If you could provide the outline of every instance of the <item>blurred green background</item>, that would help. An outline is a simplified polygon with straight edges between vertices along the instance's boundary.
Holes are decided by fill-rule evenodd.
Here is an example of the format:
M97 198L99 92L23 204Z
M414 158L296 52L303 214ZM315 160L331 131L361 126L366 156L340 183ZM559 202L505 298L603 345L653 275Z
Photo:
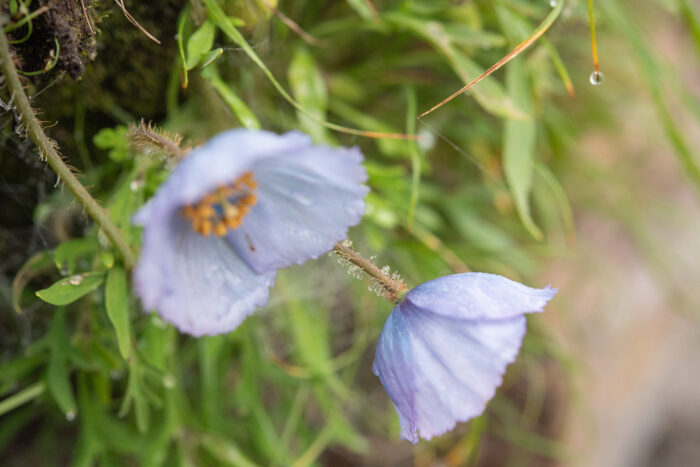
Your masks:
M543 315L531 318L522 352L484 414L440 438L414 446L400 439L397 415L371 367L376 341L391 307L329 256L281 271L269 302L229 335L199 339L181 335L154 314L143 314L123 279L124 270L106 240L38 156L9 110L0 117L0 452L3 465L286 465L672 466L700 464L700 395L697 280L700 276L700 158L700 7L691 0L611 0L595 3L603 84L592 87L587 2L570 0L544 38L492 76L420 121L415 118L503 57L554 11L548 0L384 0L366 1L238 0L158 1L126 4L128 10L161 44L151 41L109 1L84 1L96 38L85 33L79 55L87 67L78 82L62 72L63 63L28 80L31 101L70 164L135 247L140 233L129 224L130 217L168 173L162 154L130 149L126 128L143 118L184 137L184 146L195 146L221 130L241 126L278 131L303 130L320 143L359 146L365 155L370 187L365 218L349 235L359 251L398 271L411 287L441 275L470 270L498 273L535 287L559 286L559 294ZM40 69L52 61L39 16L31 39L15 45L23 71ZM42 302L34 292L81 273L80 298L60 308ZM323 121L369 131L419 134L419 142L365 138L330 129ZM44 3L25 0L3 6L5 12L23 5L31 12ZM275 7L303 31L299 35L274 12ZM114 307L129 313L127 321L114 321ZM10 37L22 39L26 25Z

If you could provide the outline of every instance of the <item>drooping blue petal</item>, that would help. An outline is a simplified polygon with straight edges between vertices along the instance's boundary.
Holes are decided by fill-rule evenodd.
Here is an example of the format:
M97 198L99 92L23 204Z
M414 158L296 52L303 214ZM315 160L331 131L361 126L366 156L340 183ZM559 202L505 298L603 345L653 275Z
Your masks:
M359 150L318 146L310 146L297 152L285 154L259 163L254 167L254 176L258 184L258 202L244 219L242 225L228 234L229 239L240 255L255 271L260 273L315 258L332 248L335 243L345 238L349 227L358 223L364 211L364 198L368 190L363 184L368 176L361 164L362 156Z
M139 262L134 271L134 284L146 310L157 309L164 319L178 327L181 331L197 336L225 333L234 330L256 307L267 303L269 288L274 282L276 272L272 271L261 275L255 273L242 261L224 238L204 237L194 232L189 221L177 215L168 217L152 219L144 233L144 242Z
M497 276L475 273L467 273L440 278L421 285L408 293L404 300L394 308L383 329L377 347L373 369L390 396L399 415L402 437L416 443L419 437L429 439L453 428L457 422L466 421L482 413L487 402L493 397L508 364L515 360L526 330L525 313L540 311L548 299L540 302L539 297L546 291L549 298L556 292L550 289L532 289ZM524 294L520 307L513 301L514 291L521 293L523 288L530 292ZM498 302L500 296L506 303ZM485 305L492 305L491 311Z
M505 318L521 314L541 311L546 303L556 294L557 290L548 287L543 289L533 289L499 275L484 273L466 273L446 276L424 283L407 293L406 299L416 306L430 310L434 313L443 314L447 316L469 319L496 319Z

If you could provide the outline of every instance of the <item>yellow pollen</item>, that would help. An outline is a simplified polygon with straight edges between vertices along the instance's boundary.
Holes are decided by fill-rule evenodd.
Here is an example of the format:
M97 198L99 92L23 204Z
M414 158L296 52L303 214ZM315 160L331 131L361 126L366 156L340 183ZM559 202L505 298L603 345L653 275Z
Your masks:
M182 212L185 217L190 220L194 231L204 236L208 236L212 233L220 237L225 236L229 229L234 229L240 226L244 217L257 202L257 197L254 192L257 187L257 183L253 178L252 172L246 172L230 184L219 187L194 204L185 206Z

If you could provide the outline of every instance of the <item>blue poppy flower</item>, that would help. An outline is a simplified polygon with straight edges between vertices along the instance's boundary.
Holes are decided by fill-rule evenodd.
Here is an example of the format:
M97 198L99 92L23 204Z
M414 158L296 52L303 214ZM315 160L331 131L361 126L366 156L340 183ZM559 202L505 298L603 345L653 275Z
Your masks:
M318 257L345 237L349 227L358 223L364 211L364 198L368 190L363 184L368 176L361 164L363 157L358 149L334 148L312 144L309 137L298 132L279 135L270 132L238 129L221 133L190 153L175 169L153 197L134 217L134 223L144 226L142 251L134 273L134 285L145 309L157 311L182 331L198 336L224 333L233 330L258 306L265 304L277 269Z
M479 273L465 273L438 278L412 289L390 314L379 338L373 368L393 402L398 414L401 427L401 436L415 444L419 436L428 439L451 430L457 422L463 422L481 414L501 383L505 368L516 358L526 331L525 313L542 312L544 305L556 294L556 288L533 289L498 275Z

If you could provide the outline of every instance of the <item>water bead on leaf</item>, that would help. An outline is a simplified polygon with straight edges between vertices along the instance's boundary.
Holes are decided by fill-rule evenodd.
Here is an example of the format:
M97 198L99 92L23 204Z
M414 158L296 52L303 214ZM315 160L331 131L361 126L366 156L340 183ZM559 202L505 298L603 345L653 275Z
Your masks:
M479 273L465 273L438 278L412 289L390 314L379 338L373 368L393 402L399 417L402 437L416 443L420 437L429 439L452 429L457 422L464 422L482 413L487 402L493 397L508 364L515 360L526 331L525 314L542 311L544 306L556 293L555 288L533 289L498 275Z
M182 331L198 336L224 333L235 329L255 308L267 302L269 288L273 283L277 269L318 257L344 238L349 227L358 223L364 211L366 173L361 164L363 158L359 150L313 145L309 137L296 131L280 135L265 131L239 129L224 132L190 153L175 169L156 194L134 217L134 222L144 227L142 252L134 273L135 288L146 310L157 310L164 319L174 324Z

